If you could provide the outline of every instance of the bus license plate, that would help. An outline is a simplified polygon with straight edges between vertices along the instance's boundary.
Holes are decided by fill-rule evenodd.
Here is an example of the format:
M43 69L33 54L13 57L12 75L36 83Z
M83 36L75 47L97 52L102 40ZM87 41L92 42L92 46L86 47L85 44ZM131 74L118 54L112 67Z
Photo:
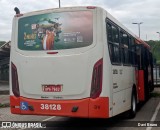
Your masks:
M45 92L61 92L63 87L63 85L42 85L42 91Z

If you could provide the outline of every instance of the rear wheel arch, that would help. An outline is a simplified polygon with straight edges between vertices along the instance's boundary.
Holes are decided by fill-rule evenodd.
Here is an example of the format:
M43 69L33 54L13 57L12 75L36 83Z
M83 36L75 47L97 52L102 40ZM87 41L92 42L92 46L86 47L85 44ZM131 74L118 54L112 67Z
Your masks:
M136 97L138 101L138 93L137 86L134 84L133 83L131 95L133 92L136 96Z
M134 118L136 116L137 104L137 98L138 100L137 95L137 89L135 83L132 88L131 97L131 110L130 108L128 115L129 113L128 118Z

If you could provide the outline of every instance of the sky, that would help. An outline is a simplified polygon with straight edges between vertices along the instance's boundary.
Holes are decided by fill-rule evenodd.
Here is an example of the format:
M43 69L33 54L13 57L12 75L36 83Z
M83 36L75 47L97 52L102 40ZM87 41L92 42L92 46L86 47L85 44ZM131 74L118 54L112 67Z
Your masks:
M138 25L134 24L132 24L133 22L140 23L138 22L143 22L140 27L141 37L142 40L159 40L160 36L157 32L160 32L160 0L61 0L61 7L80 6L99 6L105 9L106 10L114 17L125 26L132 32L138 36L139 35L138 30ZM59 4L58 1L60 0L0 0L0 41L7 41L11 40L12 25L12 21L14 14L15 16L14 7L18 7L20 9L21 13L25 13L40 10L54 8L58 8Z

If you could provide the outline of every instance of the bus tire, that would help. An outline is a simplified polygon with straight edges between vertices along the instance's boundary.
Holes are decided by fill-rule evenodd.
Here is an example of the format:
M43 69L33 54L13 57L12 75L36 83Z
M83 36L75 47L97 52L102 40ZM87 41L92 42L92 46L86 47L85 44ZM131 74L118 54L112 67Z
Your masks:
M154 90L154 86L152 82L153 81L149 81L150 92L152 92Z
M150 93L151 89L150 91L150 86L147 86L146 91L145 98L146 96L145 101L148 101L150 97Z
M132 92L131 103L131 109L130 109L128 114L128 118L130 118L130 119L135 117L136 116L137 104L137 96L136 91L134 88Z

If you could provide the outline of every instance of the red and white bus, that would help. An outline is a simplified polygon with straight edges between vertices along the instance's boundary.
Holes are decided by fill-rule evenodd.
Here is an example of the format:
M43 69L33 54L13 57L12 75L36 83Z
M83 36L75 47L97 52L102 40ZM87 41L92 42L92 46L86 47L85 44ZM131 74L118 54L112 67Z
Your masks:
M72 117L95 118L108 118L114 116L123 112L128 111L131 117L135 117L137 103L147 100L151 91L153 90L153 73L152 56L149 45L137 37L107 12L103 9L99 7L87 6L89 7L70 7L45 10L16 15L13 19L10 65L10 99L11 113L16 114L43 115L65 116Z

